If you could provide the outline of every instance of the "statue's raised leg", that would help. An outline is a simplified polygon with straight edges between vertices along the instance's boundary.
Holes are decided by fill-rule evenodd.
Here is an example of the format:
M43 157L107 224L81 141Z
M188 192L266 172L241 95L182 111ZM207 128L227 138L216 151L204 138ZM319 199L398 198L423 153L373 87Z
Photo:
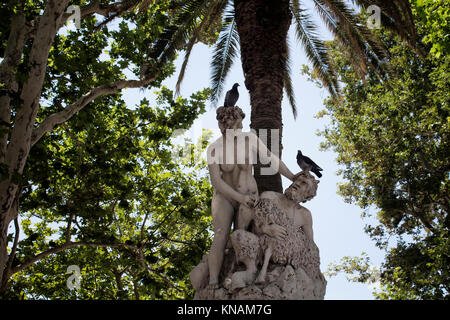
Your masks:
M243 263L246 267L246 271L239 271L234 273L232 277L232 289L244 287L254 281L257 272L256 263L260 250L259 239L255 234L248 232L244 230L237 230L232 233L231 237L231 241L235 252L237 261Z
M264 258L264 262L260 272L256 280L257 285L258 284L262 284L265 283L265 280L268 266L270 259L272 255L272 248L270 245L265 249Z

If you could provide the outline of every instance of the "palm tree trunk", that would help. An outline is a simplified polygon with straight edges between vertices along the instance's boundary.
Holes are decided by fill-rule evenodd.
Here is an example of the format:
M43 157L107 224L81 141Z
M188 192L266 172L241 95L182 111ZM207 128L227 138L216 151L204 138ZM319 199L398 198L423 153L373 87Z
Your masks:
M268 129L267 147L272 151L274 147L271 142L270 129L277 129L279 134L278 145L278 155L281 159L282 118L281 105L284 84L283 79L287 54L287 35L291 22L291 14L289 8L290 0L234 0L236 24L240 39L242 65L245 79L245 85L250 94L251 110L251 126L260 136L260 129ZM255 177L260 193L267 190L272 191L283 192L280 174L270 175L260 175L261 164L256 164L255 169Z

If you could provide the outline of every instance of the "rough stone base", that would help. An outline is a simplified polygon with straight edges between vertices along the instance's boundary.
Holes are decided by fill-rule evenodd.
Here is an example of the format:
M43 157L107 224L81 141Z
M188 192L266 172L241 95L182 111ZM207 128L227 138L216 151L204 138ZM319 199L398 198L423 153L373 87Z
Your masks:
M317 279L311 279L301 267L296 270L290 265L283 266L270 263L265 284L257 284L253 283L239 288L232 288L232 276L238 272L244 270L244 266L235 264L234 259L234 253L233 249L227 249L220 278L221 287L217 289L208 289L206 285L208 282L207 272L195 295L194 300L321 300L324 298L326 289L326 281L321 272L319 270ZM205 257L201 264L197 266L198 270L204 270L207 263L207 257Z

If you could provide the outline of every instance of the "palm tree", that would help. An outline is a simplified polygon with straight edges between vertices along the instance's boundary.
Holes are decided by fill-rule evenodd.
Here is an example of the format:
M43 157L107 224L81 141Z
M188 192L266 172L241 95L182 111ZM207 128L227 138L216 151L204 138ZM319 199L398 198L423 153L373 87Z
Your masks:
M310 15L299 0L180 0L177 18L178 28L166 29L166 35L156 51L163 53L157 58L169 57L181 48L185 49L185 57L177 85L177 91L184 76L187 63L193 46L201 37L202 33L209 32L221 21L221 28L212 61L212 101L215 105L222 93L224 81L238 53L239 47L246 87L249 91L251 104L251 128L257 131L261 129L279 129L279 148L281 157L282 118L281 113L281 104L284 88L296 118L296 105L290 75L289 64L288 31L293 20L297 36L300 40L316 74L334 98L339 92L338 80L327 52L327 47L319 38L316 26L313 22ZM389 75L388 60L388 53L383 44L366 26L344 0L310 0L326 25L340 45L342 51L346 54L363 81L369 66L382 77ZM415 30L409 0L388 1L378 0L352 0L353 5L365 8L373 4L377 5L381 11L382 24L399 35L412 47L420 51L419 43ZM255 176L260 192L268 190L282 192L281 176L260 176L258 164L255 168ZM268 147L272 149L269 136Z

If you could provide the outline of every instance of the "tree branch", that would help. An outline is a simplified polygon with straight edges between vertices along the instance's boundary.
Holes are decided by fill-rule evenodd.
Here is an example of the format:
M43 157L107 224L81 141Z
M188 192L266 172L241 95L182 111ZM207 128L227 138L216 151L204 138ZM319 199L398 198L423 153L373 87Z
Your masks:
M45 134L53 129L57 125L63 123L69 119L88 104L97 98L103 95L112 94L116 93L125 88L139 88L147 85L155 79L155 77L150 77L140 80L120 80L109 84L96 87L73 103L68 106L63 110L55 113L46 118L38 127L33 130L31 141L31 147Z
M26 21L24 15L18 15L11 18L11 29L4 54L4 58L0 64L0 82L5 86L7 90L17 91L18 87L15 77L15 69L20 62L22 57L23 50L25 43L25 37L26 29L25 25Z
M24 188L25 187L21 187L18 191L13 201L12 207L9 212L12 214L12 219L14 219L15 231L15 236L12 249L7 261L6 262L6 266L4 270L0 270L0 272L3 272L1 279L2 279L0 285L0 290L4 290L8 285L8 280L12 274L11 270L13 261L16 253L20 232L20 227L18 219L18 215L19 205L20 196Z
M148 269L149 272L153 274L158 276L159 277L170 287L171 287L177 291L181 293L185 293L186 292L182 289L173 284L168 278L161 274L153 272L151 269Z
M74 216L74 214L75 213L71 212L68 220L66 231L66 236L65 234L66 239L66 243L69 243L71 238L70 234L71 230L72 221Z
M123 291L123 289L122 276L123 272L121 272L116 268L115 267L113 271L115 278L115 282L116 280L117 287L119 291Z
M140 238L141 244L144 240L145 225L150 213L147 209L145 215L141 228L141 231Z
M138 281L133 274L133 282L132 280L133 286L133 290L135 298L135 300L140 300L140 296L138 288Z
M168 236L160 236L164 239L171 242L178 243L186 245L190 245L194 242L191 240L190 242L189 240L187 241L179 240L171 238Z
M28 74L29 76L24 83L20 95L21 102L17 109L14 126L11 131L4 162L9 167L9 174L15 172L22 174L30 149L30 141L34 123L38 112L42 86L46 72L48 57L50 49L57 31L56 28L60 21L68 0L48 0L45 7L44 12L40 19L36 34L30 51L28 65L29 70ZM0 185L0 194L4 195L6 190L10 189L12 194L17 189L17 185L9 179L5 179ZM10 208L13 197L9 197L2 199L2 205L1 212L7 212Z
M0 64L0 82L2 86L0 89L0 127L3 133L0 136L0 161L3 163L7 148L7 142L10 125L11 115L11 95L16 93L18 90L18 84L16 80L16 70L22 58L23 50L25 43L25 24L26 20L24 15L13 16L11 23L11 29L4 55L4 59Z
M47 250L31 258L27 261L18 266L12 268L11 273L12 274L19 272L35 263L36 262L52 254L55 254L68 249L81 246L92 247L103 247L123 249L127 248L128 249L139 250L136 246L125 244L119 243L121 244L112 244L100 243L81 241L79 242L71 242L65 243L58 247Z
M179 208L177 205L170 213L165 216L161 222L157 225L156 226L152 233L151 233L149 237L152 238L154 235L159 229L173 213L179 209Z
M80 18L83 19L93 14L99 14L105 16L103 17L108 17L110 13L116 12L120 10L122 3L122 1L110 4L101 4L98 0L80 8ZM72 13L68 13L64 13L64 14L59 27L60 29L67 21L71 17Z
M424 226L427 229L431 232L434 233L436 233L436 229L432 224L424 215L413 210L406 210L406 212L418 219Z
M88 5L84 6L80 8L80 19L83 19L93 14L99 14L107 18L95 28L98 29L121 15L134 9L138 5L140 1L134 0L125 0L123 1L118 1L114 3L108 4L103 4L98 1L96 1ZM72 14L70 13L64 13L62 21L59 27L60 29L68 20Z
M154 274L161 278L167 285L180 292L183 292L183 290L175 285L168 279L164 276L154 270L151 269L145 261L143 255L142 250L139 250L141 254L140 255L139 259L141 262L142 267L150 273Z
M2 289L6 287L11 274L12 274L11 270L12 264L13 261L15 256L18 244L20 229L20 227L18 222L18 218L17 216L14 220L15 232L15 236L13 246L7 262L7 265L4 271L3 279L3 283L1 285Z

